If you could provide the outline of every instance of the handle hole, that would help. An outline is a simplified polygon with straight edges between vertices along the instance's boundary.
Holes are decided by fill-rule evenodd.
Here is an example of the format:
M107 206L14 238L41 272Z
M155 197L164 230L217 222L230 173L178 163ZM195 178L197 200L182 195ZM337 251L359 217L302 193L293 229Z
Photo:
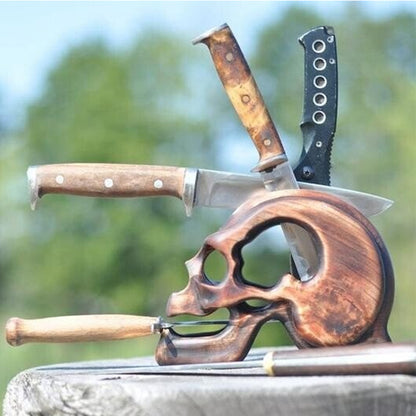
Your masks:
M320 75L315 77L313 82L315 87L321 89L327 86L327 80L325 76Z
M316 58L313 63L313 65L316 70L321 71L325 69L327 65L327 63L325 59L321 58Z
M314 122L317 124L323 124L325 122L326 118L326 116L324 112L320 111L316 111L313 115L312 117Z
M321 93L316 93L313 98L313 103L317 106L324 106L327 102L327 97L325 94Z
M312 48L315 53L321 53L325 51L326 47L326 45L324 41L320 40L315 40L312 45Z

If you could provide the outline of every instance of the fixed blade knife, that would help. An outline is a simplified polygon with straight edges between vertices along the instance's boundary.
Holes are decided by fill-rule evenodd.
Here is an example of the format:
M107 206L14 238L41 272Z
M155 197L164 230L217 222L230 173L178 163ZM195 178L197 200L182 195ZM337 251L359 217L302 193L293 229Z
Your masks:
M100 314L98 315L75 315L43 318L37 319L23 319L16 317L10 318L6 324L6 341L13 346L18 346L27 343L43 342L50 343L75 342L105 341L137 338L160 333L174 327L227 325L230 320L210 320L167 322L160 317L116 314Z
M263 179L265 187L270 191L299 188L293 170L290 165L282 142L245 58L231 30L226 23L204 33L194 40L193 44L204 43L208 48L220 79L229 98L241 122L246 129L259 154L259 161L253 170L260 173ZM283 223L281 227L289 247L296 270L296 273L303 282L312 278L317 270L319 263L318 257L311 236L304 230L295 224Z
M251 197L268 193L262 180L257 174L244 174L229 172L181 167L125 164L75 163L71 164L58 164L42 165L29 167L27 173L29 184L31 205L34 210L40 198L47 194L67 194L94 197L124 197L169 196L178 198L183 201L187 215L191 214L193 207L198 206L217 208L235 209ZM357 191L308 183L299 182L299 188L310 189L333 194L355 206L359 211L367 217L381 213L392 205L392 201L381 197Z
M298 181L330 185L330 166L332 144L336 128L337 112L338 79L336 41L334 29L328 26L319 26L303 34L298 40L304 49L304 99L302 120L300 124L303 138L303 145L300 157L294 169L295 175Z

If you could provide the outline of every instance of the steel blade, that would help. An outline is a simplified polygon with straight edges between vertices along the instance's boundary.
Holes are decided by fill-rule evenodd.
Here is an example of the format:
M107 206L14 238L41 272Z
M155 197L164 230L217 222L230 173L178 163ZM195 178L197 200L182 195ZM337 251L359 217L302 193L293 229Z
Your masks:
M268 193L260 176L256 174L243 174L221 171L198 169L198 174L194 178L192 186L192 191L188 191L192 196L192 206L200 206L205 207L234 209L250 198ZM368 217L382 213L392 205L393 201L383 197L353 190L311 183L298 182L299 188L319 191L332 194L349 203L359 210L362 214ZM189 183L187 187L191 187Z
M241 174L229 172L199 169L197 179L195 185L195 191L194 206L200 206L218 208L224 208L235 209L248 199L266 192L263 181L258 175Z
M167 329L175 327L191 327L205 325L227 325L231 322L228 320L206 320L188 321L184 321L170 322L162 320L161 320L159 324L160 329Z
M174 322L166 321L159 317L159 323L152 325L158 332L162 329L167 329L177 327L188 327L209 326L228 325L233 321L227 320L206 320L184 321L178 321ZM271 319L267 321L266 320L265 324L274 323L281 323L281 321L277 319Z
M367 217L377 215L385 211L393 205L394 201L377 195L362 192L348 189L311 183L298 182L301 189L307 189L330 193L349 203L358 209L361 213Z
M313 277L319 266L319 259L313 241L306 230L296 224L282 223L281 228L288 244L297 273L302 281L308 281ZM269 171L265 170L260 172L265 186L268 191L275 191L287 189L299 189L294 173L288 161L279 164Z

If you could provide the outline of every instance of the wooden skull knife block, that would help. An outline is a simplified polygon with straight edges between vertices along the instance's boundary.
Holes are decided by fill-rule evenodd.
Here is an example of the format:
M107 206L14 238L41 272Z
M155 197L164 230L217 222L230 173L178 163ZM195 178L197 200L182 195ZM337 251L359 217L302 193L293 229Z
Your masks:
M219 231L207 237L204 244L195 257L188 261L189 282L185 289L171 295L167 307L167 316L183 314L207 315L219 308L228 308L230 312L230 323L220 332L204 336L181 336L171 330L163 332L155 354L159 364L170 364L240 360L244 358L261 326L268 320L276 319L282 322L296 345L300 348L354 344L364 342L385 342L390 340L387 330L387 322L391 310L394 292L394 275L389 255L379 234L369 221L354 208L334 196L318 192L301 190L289 190L272 193L268 196L250 200L239 208ZM287 273L274 287L264 288L246 282L241 272L243 264L241 249L263 231L282 222L291 222L305 229L313 236L320 261L319 269L311 280L304 283ZM227 274L221 283L210 282L204 271L204 264L207 258L216 249L227 261ZM268 302L267 306L254 308L245 301L259 299Z
M10 343L16 345L26 342L66 342L121 339L161 333L161 337L156 349L156 360L160 365L232 361L241 360L246 356L261 326L272 319L281 321L296 345L301 348L384 342L390 341L387 325L394 294L394 276L388 252L375 228L358 210L336 197L321 192L302 190L284 190L250 199L237 210L220 230L208 236L198 253L186 263L189 275L188 285L180 292L171 294L167 307L167 316L186 314L201 316L208 315L220 308L228 308L230 315L228 323L221 329L211 333L183 335L176 332L170 327L161 327L155 331L157 318L112 315L54 318L24 322L16 318L9 321L7 335ZM242 248L268 228L288 221L304 229L312 236L319 260L319 266L311 280L303 282L287 273L273 287L263 287L246 281L242 273L243 261ZM226 275L221 282L212 282L205 273L204 265L207 258L214 250L218 251L227 261ZM266 306L253 307L247 302L254 299L264 301Z

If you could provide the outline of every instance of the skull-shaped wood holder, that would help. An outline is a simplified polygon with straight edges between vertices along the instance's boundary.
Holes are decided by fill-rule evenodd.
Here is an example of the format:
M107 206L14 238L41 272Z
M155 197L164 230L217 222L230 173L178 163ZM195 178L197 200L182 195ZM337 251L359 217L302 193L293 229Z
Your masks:
M220 308L228 308L231 321L221 330L210 334L180 335L171 329L164 330L156 350L156 358L159 364L170 364L212 362L241 360L245 357L262 325L268 320L275 319L281 321L296 345L300 348L354 344L364 342L386 342L391 340L386 329L394 294L394 276L388 252L380 236L372 224L356 209L334 196L313 191L299 190L288 190L273 193L247 202L239 208L219 231L208 236L198 253L186 263L189 274L189 282L185 289L171 295L167 307L167 315L191 314L201 316L208 315ZM247 282L242 274L242 248L265 230L284 222L295 223L312 235L319 260L319 267L312 279L302 282L290 274L285 274L275 286L266 288ZM227 265L226 277L219 283L209 280L203 268L207 258L215 249L225 258ZM246 302L253 299L265 301L268 305L261 307L252 307Z

